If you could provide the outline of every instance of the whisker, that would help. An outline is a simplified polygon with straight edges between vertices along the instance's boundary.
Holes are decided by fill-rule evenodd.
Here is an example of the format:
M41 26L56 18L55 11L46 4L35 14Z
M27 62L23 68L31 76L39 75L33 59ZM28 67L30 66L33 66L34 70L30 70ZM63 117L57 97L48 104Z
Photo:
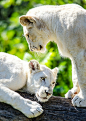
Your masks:
M79 112L77 108L74 106L74 109Z

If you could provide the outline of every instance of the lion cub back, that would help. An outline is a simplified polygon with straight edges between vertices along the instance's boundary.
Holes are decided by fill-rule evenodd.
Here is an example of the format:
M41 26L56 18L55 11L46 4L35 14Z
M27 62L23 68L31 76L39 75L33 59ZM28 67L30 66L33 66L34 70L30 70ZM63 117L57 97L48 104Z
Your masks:
M3 52L0 52L0 84L2 84L9 88L13 90L17 90L23 86L24 86L26 79L26 74L24 73L26 73L23 67L23 61L21 60L17 57L13 55L8 54Z

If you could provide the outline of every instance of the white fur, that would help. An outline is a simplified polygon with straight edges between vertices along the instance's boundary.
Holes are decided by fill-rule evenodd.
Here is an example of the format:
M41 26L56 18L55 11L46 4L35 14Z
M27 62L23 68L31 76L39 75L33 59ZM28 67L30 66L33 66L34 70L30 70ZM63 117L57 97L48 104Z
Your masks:
M12 55L1 52L0 53L0 102L4 102L11 105L12 106L16 109L17 109L27 116L27 117L31 118L35 117L39 115L43 112L42 106L36 102L28 99L26 99L22 97L16 92L15 91L20 89L23 88L23 90L27 91L27 92L35 94L39 101L44 102L48 101L48 100L51 96L53 92L53 89L55 85L56 77L58 69L56 68L55 68L52 70L47 67L43 65L39 65L39 63L35 60L31 60L30 62L26 62L22 60L21 60L17 57Z
M74 105L80 107L86 107L86 43L86 10L84 9L80 6L76 4L69 4L65 5L55 6L50 5L46 6L42 6L34 8L28 11L27 14L20 17L20 23L23 25L24 33L25 36L29 45L31 51L37 51L44 52L46 44L50 41L54 41L57 43L59 51L62 56L70 58L72 62L72 73L73 87L66 95L67 98L73 98L72 102L73 104ZM76 98L77 96L77 100L76 102Z

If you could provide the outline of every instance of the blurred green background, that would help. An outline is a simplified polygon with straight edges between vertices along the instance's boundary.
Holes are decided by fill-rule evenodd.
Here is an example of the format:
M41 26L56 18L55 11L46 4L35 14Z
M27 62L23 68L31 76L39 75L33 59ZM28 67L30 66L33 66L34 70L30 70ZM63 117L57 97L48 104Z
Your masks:
M86 9L86 0L0 0L0 52L4 52L9 53L13 55L15 55L24 60L29 61L32 59L36 59L40 64L44 64L50 68L53 69L54 67L58 67L59 69L58 77L56 85L54 89L54 93L53 94L57 96L64 96L64 95L68 90L72 88L72 77L71 68L71 64L70 60L66 58L62 58L59 54L57 46L54 42L49 42L46 47L47 49L47 50L43 55L42 53L30 52L26 40L23 35L23 29L19 22L19 16L26 14L26 12L30 9L39 5L47 5L45 4L54 5L61 5L71 3L76 3L80 5Z

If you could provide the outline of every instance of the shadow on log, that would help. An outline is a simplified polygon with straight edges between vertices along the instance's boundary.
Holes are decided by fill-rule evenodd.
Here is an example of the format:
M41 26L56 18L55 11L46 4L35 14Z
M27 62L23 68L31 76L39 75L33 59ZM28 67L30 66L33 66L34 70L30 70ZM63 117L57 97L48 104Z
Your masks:
M29 119L22 114L22 113L17 110L16 110L9 105L8 105L4 103L0 103L0 121L86 121L86 108L77 108L72 106L71 101L70 99L66 99L61 97L52 96L49 101L45 103L41 103L42 107L43 105L44 112L43 114L36 118L30 119ZM34 95L31 95L27 93L23 92L19 92L19 94L25 98L30 98L28 99L34 100Z

